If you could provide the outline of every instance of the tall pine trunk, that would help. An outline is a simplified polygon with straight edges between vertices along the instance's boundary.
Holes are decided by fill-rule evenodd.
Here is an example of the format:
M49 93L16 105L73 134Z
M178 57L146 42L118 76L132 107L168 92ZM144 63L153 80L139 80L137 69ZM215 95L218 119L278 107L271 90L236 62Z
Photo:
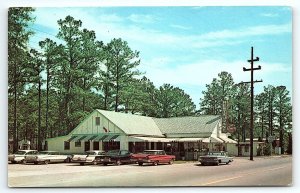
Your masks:
M49 122L48 124L49 110L49 88L50 88L49 84L50 78L50 74L49 76L50 70L48 66L47 68L47 81L46 85L47 83L46 88L46 122L45 129L47 133L51 133L50 134L50 138L54 137L53 136L53 131L51 126L50 132L48 130L48 126Z
M37 143L38 147L37 149L38 151L42 150L42 143L41 128L41 84L42 84L39 76L38 91L38 139ZM40 74L37 75L40 76Z
M17 86L16 73L17 75L16 70L16 64L14 64L14 90L13 88L14 92L13 91L14 95L14 114L13 118L14 116L13 124L14 122L13 127L13 152L17 151L18 149L18 137L17 120Z

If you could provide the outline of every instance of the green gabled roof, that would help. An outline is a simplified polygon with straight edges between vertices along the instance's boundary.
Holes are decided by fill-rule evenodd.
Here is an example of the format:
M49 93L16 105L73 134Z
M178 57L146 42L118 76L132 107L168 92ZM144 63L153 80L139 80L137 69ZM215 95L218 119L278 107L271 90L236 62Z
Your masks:
M157 125L163 134L180 133L208 133L212 132L219 122L221 118L220 116L216 115L200 115L202 116L192 117L183 117L163 118L154 118L154 120Z
M152 117L141 116L132 114L123 113L111 111L102 110L98 110L98 113L99 112L113 123L119 128L124 131L127 135L140 135L159 136L163 136L161 131L160 130L157 126Z
M141 135L162 136L163 134L180 133L211 133L217 125L221 119L221 116L217 115L205 115L197 116L165 118L156 118L137 115L123 113L111 111L97 110L102 114L108 119L121 129L128 135Z

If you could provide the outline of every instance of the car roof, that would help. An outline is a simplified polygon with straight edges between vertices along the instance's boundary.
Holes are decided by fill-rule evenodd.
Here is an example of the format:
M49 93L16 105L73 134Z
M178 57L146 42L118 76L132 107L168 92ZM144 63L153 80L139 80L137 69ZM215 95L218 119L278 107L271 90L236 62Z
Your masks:
M85 151L88 152L106 152L102 150L88 150L90 151Z
M30 152L33 151L38 151L36 150L17 150L20 151Z
M146 151L165 151L163 150L143 150Z

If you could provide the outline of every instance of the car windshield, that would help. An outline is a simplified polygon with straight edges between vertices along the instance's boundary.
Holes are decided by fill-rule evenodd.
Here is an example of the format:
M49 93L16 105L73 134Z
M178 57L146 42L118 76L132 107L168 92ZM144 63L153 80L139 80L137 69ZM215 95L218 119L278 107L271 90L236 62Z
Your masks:
M89 155L96 155L98 153L94 152L86 152L88 156Z
M23 155L27 152L25 151L18 151L14 153L17 154Z
M44 155L50 155L52 153L45 151L41 151L43 152L39 152L39 154Z
M164 153L161 151L144 151L144 154L159 155L162 155Z
M114 155L119 153L119 150L111 150L106 153L109 155Z
M223 155L221 152L209 152L208 155L218 156Z
M31 151L26 154L27 155L34 155L38 153L37 151Z

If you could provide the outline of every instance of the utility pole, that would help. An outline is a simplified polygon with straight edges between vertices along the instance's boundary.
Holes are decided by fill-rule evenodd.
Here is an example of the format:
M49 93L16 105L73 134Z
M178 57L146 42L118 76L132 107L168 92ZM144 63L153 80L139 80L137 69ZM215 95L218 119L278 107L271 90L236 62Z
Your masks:
M259 57L253 58L253 47L251 47L251 59L247 61L251 63L251 68L247 69L244 67L243 66L243 71L251 71L251 81L249 82L243 82L246 83L251 83L251 117L250 134L250 160L254 161L253 160L253 132L254 122L254 118L253 114L254 114L253 110L254 102L254 83L257 82L262 82L262 80L258 81L257 80L255 81L253 80L254 70L261 70L261 66L259 64L258 68L254 68L253 65L254 62L259 61Z

